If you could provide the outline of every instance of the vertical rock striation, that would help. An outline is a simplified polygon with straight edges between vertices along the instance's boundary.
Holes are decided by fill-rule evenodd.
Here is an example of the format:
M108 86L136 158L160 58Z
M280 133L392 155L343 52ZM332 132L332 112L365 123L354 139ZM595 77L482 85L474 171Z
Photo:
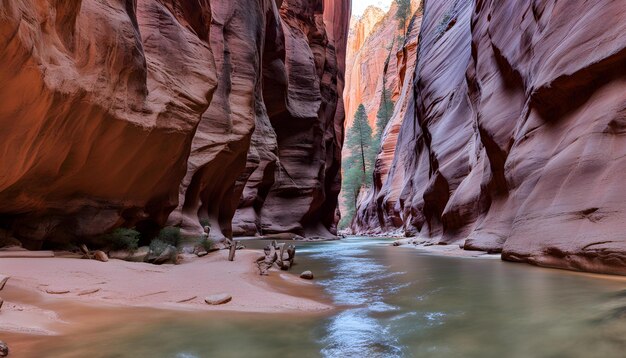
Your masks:
M70 1L10 0L0 4L0 173L0 225L32 248L39 248L44 241L67 241L76 236L91 236L121 225L164 224L169 212L176 206L178 185L183 177L191 140L200 116L209 104L216 82L212 52L207 40L206 22L211 20L209 1L197 1L183 7L172 1Z
M361 232L374 231L377 223L373 216L381 217L386 230L399 229L443 244L461 244L465 249L501 252L504 259L552 267L603 273L626 274L626 241L623 237L626 208L621 186L624 181L623 158L626 145L623 135L626 95L622 72L626 61L625 10L618 2L558 1L426 0L413 86L414 116L403 123L393 164L383 186L401 189L397 202L391 207L377 196L374 203L363 204L354 228Z
M350 11L350 1L292 1L283 1L278 13L272 11L270 38L266 38L266 53L263 66L264 85L261 121L257 120L257 126L248 158L247 172L252 173L246 185L239 181L244 193L234 220L235 233L239 235L253 235L289 232L301 235L316 235L327 236L335 233L337 198L340 187L340 168L344 113L341 101L347 28Z
M397 203L404 182L403 171L398 171L396 167L403 164L407 153L395 152L398 141L405 138L401 129L406 118L412 123L415 113L413 85L414 79L414 70L417 58L417 47L422 17L421 12L416 12L409 24L404 42L399 48L394 59L395 63L394 72L387 71L386 75L394 74L400 86L400 93L395 102L394 112L383 134L381 142L381 148L375 162L373 183L372 187L365 191L359 199L359 206L357 210L357 216L353 224L353 229L358 232L373 234L381 234L395 231L402 226L402 219L394 209ZM387 181L390 171L395 173Z
M350 15L350 1L296 0L219 1L127 0L74 1L10 0L0 3L0 154L0 230L31 248L93 237L119 226L136 227L148 235L167 223L181 226L184 234L195 236L202 232L202 223L211 225L211 235L218 240L232 235L231 222L234 214L238 233L324 231L334 230L343 122L342 90L347 28Z

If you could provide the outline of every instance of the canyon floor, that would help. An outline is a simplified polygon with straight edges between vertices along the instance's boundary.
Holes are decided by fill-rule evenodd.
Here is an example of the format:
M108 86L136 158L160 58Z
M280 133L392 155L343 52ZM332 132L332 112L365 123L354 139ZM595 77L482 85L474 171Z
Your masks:
M69 323L74 326L73 318L90 321L95 317L87 313L99 308L130 307L155 309L264 313L313 313L331 310L332 306L313 298L322 296L315 285L294 275L275 271L264 277L260 276L254 260L262 254L254 250L239 250L234 262L227 261L227 251L219 251L202 258L189 258L180 265L168 265L158 266L142 263L132 263L119 260L100 261L63 258L44 258L36 259L8 258L0 260L0 272L11 277L1 294L5 301L0 318L0 331L24 334L54 335ZM205 297L227 292L233 300L223 305L213 306L204 303ZM66 311L72 306L86 315Z

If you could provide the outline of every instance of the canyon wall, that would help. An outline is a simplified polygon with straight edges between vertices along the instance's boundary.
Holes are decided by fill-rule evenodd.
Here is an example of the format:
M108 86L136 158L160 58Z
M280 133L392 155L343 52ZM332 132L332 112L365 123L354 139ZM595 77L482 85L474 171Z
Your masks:
M231 220L235 214L237 228L250 224L246 233L284 232L328 234L334 230L344 118L341 96L350 1L299 0L211 1L133 0L87 0L79 1L11 0L0 3L0 158L0 235L17 239L30 248L92 238L119 226L134 227L149 235L166 224L181 226L185 235L199 235L207 223L216 241L232 235Z
M364 203L354 226L357 232L387 231L402 230L409 236L417 236L435 243L460 245L466 249L501 252L503 259L552 267L603 273L626 274L626 201L622 185L626 175L623 158L626 150L625 121L626 83L623 79L623 69L626 62L626 10L618 1L566 1L426 0L412 88L414 115L402 123L393 164L379 194ZM387 201L394 191L399 192L397 201Z

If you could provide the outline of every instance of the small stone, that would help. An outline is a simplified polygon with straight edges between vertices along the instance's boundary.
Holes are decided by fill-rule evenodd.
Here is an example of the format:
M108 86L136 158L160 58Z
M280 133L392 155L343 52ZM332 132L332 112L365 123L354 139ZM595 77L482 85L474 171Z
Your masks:
M94 254L93 259L99 261L104 262L108 262L109 259L106 253L102 251L98 250L99 251L95 251Z
M303 271L305 272L301 273L300 278L308 280L310 280L314 279L314 276L312 272L310 271Z
M208 252L203 250L198 252L197 251L197 256L199 257L203 257L209 254L208 253Z
M10 276L8 276L0 275L0 292L3 289L7 281L9 280Z
M57 295L66 294L70 292L69 290L65 289L46 289L46 293L51 294Z
M232 296L225 293L221 293L223 294L218 294L206 297L205 302L210 305L219 305L227 303L231 301L232 300Z
M7 357L9 353L9 348L7 344L2 341L0 341L0 357Z
M82 291L77 294L78 296L82 296L91 294L96 293L100 291L100 288L95 288L97 289L92 289L84 290Z

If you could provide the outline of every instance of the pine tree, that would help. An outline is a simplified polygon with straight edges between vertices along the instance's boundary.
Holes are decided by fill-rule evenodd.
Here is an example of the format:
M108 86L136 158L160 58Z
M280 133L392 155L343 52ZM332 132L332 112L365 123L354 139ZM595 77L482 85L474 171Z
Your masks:
M342 228L348 226L355 215L358 196L362 186L371 185L373 165L371 154L373 146L372 129L368 122L367 114L364 106L361 104L358 108L352 125L348 130L346 134L346 144L345 148L350 155L343 162L343 170L342 195L344 199L344 203L347 210L344 214L339 226Z
M376 131L373 138L372 151L370 155L371 157L371 161L375 166L376 159L381 150L382 140L382 136L393 114L394 110L394 102L392 101L390 91L386 87L386 83L383 79L383 90L381 94L381 100L378 112L377 111Z
M383 83L383 89L381 95L381 100L379 109L377 113L376 129L375 140L381 141L382 135L390 120L393 114L394 110L394 103L391 98L391 93L386 87L386 80Z
M398 28L404 32L405 32L406 26L410 16L411 6L411 0L395 0L397 7L396 18L398 21Z

